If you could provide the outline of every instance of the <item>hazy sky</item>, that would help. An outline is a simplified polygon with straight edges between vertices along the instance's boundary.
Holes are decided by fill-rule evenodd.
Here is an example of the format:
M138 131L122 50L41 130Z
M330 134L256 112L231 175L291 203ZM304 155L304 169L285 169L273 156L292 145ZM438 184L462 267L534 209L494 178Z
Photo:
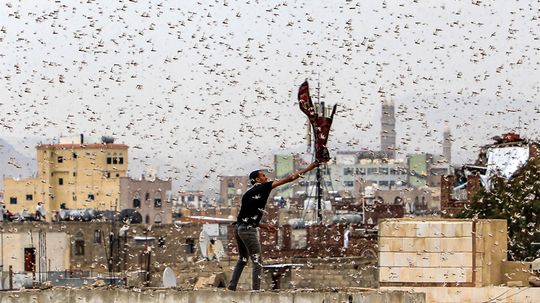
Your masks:
M297 109L296 96L298 85L307 77L314 88L320 82L322 100L329 104L340 103L328 146L333 150L379 149L380 105L387 97L395 101L399 155L420 151L441 153L442 130L447 123L454 137L453 158L457 163L473 161L480 146L491 142L490 137L514 130L529 138L538 139L540 78L539 61L540 1L421 1L141 1L8 1L0 4L0 88L1 136L28 145L31 137L49 141L55 137L83 133L97 141L103 135L111 135L130 146L131 173L138 175L145 165L159 166L160 175L173 178L178 188L185 190L216 186L219 174L245 174L261 165L270 166L272 153L305 152L305 116ZM27 153L35 153L32 144Z

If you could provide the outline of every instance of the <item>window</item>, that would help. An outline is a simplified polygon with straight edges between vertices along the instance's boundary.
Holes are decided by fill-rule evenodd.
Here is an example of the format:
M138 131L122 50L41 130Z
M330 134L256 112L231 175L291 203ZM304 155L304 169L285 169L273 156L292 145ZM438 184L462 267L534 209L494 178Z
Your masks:
M124 158L123 157L119 157L118 160L118 164L124 164Z
M64 178L59 178L58 181L58 185L63 185L64 184L63 179Z
M376 174L378 172L378 168L367 168L367 174Z
M101 229L100 231L99 229L94 231L94 243L101 243L102 239L102 234Z
M354 181L344 181L343 184L345 187L353 187L354 185Z
M77 176L77 172L75 170L72 175L74 176L72 177L76 177Z
M191 254L195 253L195 247L196 249L195 240L192 238L186 238L185 243L185 251L187 254Z
M133 200L133 208L140 208L141 206L140 195L137 191L137 193L135 193Z
M31 194L26 194L26 200L28 201L32 201L33 199L33 195Z
M106 160L107 164L112 164L112 157L107 157Z
M111 173L109 172L104 172L104 177L106 178L110 178L111 177Z
M147 191L145 195L145 200L149 200L150 196L150 195Z
M24 270L27 272L35 272L36 256L35 257L36 250L35 252L36 249L32 247L33 248L24 248Z
M73 159L77 159L77 157L78 157L76 153L72 153L72 157Z
M353 175L354 173L354 168L347 167L345 168L344 169L343 174L346 175Z
M161 236L158 239L158 246L161 247L165 247L166 245L165 237Z
M383 174L387 175L389 170L387 169L389 168L381 167L379 170L380 173Z
M76 236L74 243L74 255L77 256L84 256L85 252L85 243L83 235L79 232Z
M17 197L10 197L10 204L17 204Z
M159 193L156 193L154 200L154 207L157 208L161 208L162 206L162 204L161 193L157 192Z
M94 201L95 199L95 198L94 194L90 194L92 193L88 194L88 196L87 200L90 201Z
M58 156L57 159L58 164L59 163L63 163L63 156Z
M387 181L379 181L379 185L382 186L388 186L389 184L389 182Z
M366 169L362 167L361 168L357 168L356 170L356 174L359 175L365 175L366 173Z
M234 185L234 183L232 179L228 179L227 182L227 186L228 188L232 188L236 187Z

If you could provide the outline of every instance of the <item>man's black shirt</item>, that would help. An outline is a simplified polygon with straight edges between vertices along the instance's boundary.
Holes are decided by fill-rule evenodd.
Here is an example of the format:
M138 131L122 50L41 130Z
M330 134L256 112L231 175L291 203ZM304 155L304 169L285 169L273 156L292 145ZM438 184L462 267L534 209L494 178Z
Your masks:
M272 189L272 181L267 182L262 184L258 183L248 190L242 197L241 206L237 219L237 224L248 224L252 226L258 226L261 220L266 203Z

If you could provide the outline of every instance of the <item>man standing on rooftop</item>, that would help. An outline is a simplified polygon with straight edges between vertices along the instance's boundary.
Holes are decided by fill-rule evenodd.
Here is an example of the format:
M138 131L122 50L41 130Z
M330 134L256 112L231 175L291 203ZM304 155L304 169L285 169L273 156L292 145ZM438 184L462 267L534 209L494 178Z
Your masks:
M241 206L234 231L234 235L237 243L239 257L233 272L230 283L228 287L229 290L236 290L239 279L249 257L252 261L253 268L252 279L252 290L259 290L261 281L262 266L261 247L259 239L259 227L265 227L260 224L268 198L272 189L291 182L299 178L305 173L318 166L318 162L313 162L309 166L290 175L283 179L270 181L262 170L257 170L250 173L249 177L252 187L242 196Z

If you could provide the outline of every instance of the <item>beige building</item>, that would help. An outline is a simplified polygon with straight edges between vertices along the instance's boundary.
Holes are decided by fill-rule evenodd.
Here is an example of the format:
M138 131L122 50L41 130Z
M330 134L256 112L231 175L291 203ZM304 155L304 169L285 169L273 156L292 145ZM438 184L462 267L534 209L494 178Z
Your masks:
M14 272L35 272L64 271L70 268L70 236L64 231L41 229L28 227L26 228L12 229L12 232L4 232L0 233L0 246L3 271L7 271L11 267Z
M119 199L120 178L126 176L128 164L128 146L123 144L106 143L92 144L84 144L81 140L80 144L42 144L37 146L37 177L25 179L4 178L5 202L6 208L13 212L20 212L25 210L34 213L38 202L43 202L47 213L47 219L51 218L51 212L59 210L62 204L69 209L90 208L100 210L114 210Z

